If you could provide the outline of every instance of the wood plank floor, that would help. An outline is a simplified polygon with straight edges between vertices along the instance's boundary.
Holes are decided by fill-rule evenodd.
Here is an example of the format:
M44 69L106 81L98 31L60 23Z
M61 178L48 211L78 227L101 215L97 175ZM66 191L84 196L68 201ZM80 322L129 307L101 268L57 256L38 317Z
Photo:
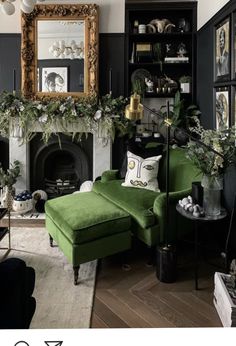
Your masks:
M159 282L156 277L155 266L147 266L148 258L147 248L139 245L136 249L131 252L128 257L128 262L131 268L128 272L122 268L122 258L120 255L112 256L102 260L98 271L91 324L91 328L161 328L184 327L223 327L213 305L213 279L215 271L223 271L222 267L209 265L205 262L200 264L199 273L199 284L200 290L195 291L194 286L194 276L193 253L185 254L178 259L178 278L175 283L167 284ZM12 226L23 227L43 227L45 223L41 220L35 221L16 220L16 222L12 222Z
M192 260L192 253L190 253L178 261L178 280L174 283L168 284L158 281L155 271L155 267L147 267L147 257L145 253L138 253L130 255L129 262L131 268L128 272L122 269L121 260L119 257L115 256L102 260L100 268L98 272L91 326L93 328L161 328L184 327L222 327L221 323L213 304L213 277L215 271L223 271L222 268L213 266L204 262L200 263L199 272L199 290L195 292L194 285L194 268Z

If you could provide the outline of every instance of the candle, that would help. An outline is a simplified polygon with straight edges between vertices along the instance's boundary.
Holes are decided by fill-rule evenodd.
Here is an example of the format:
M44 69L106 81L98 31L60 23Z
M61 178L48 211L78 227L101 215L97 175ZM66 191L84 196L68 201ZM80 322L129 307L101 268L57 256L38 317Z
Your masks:
M17 70L13 69L13 93L15 93L16 89L16 71Z
M109 94L112 95L112 68L110 68L109 71Z

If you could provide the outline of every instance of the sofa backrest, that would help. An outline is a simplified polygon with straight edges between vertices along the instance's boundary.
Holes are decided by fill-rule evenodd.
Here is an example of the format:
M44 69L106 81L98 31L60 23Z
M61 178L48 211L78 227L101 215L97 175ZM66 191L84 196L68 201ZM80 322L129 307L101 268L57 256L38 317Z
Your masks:
M174 149L170 147L170 151L169 168L170 166L169 175L169 181L170 191L180 191L186 189L191 188L193 181L201 181L201 174L197 167L193 165L191 161L186 158L186 149L178 147ZM161 191L165 191L166 179L166 151L164 151L160 163L159 171L158 176L158 180Z

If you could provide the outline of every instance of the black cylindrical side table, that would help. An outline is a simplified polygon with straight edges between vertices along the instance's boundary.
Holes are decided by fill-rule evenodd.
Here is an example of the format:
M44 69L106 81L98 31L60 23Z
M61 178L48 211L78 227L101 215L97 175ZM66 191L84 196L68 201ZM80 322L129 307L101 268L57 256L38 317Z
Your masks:
M198 290L198 240L199 224L205 222L210 222L217 221L223 219L227 216L227 212L226 210L222 208L221 213L218 215L214 216L210 216L206 215L201 217L197 217L193 216L193 214L185 210L178 204L177 203L176 208L176 209L179 213L181 215L186 218L191 220L194 221L194 245L195 251L194 249L195 255L195 289Z

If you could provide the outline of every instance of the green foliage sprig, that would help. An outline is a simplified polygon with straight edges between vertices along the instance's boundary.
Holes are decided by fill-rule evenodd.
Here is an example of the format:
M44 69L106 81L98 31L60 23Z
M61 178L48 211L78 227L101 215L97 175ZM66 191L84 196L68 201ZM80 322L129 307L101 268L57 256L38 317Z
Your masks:
M194 141L191 139L187 145L187 158L191 160L203 173L211 177L218 177L225 173L226 168L230 165L231 162L235 161L236 149L235 145L236 137L235 127L225 128L221 128L217 130L213 129L209 129L205 130L199 123L196 128L192 128L192 132L196 134L203 143L209 147L209 148L205 147ZM210 148L215 150L217 153L221 154L221 156L210 150Z
M10 137L11 122L17 121L17 125L22 131L22 137L23 141L30 141L34 135L33 126L36 122L41 126L42 132L42 140L47 143L51 135L56 132L55 127L60 126L66 134L68 124L72 130L72 137L80 136L84 133L99 129L108 136L114 139L115 135L124 135L132 132L132 127L129 120L124 117L124 111L128 100L123 97L114 98L110 95L103 96L99 99L95 96L83 98L76 100L71 97L64 99L30 100L5 92L0 95L0 135L6 137ZM76 125L79 125L80 131L76 130Z
M189 129L191 125L195 126L195 124L198 120L201 114L200 110L198 109L197 105L193 104L190 105L186 107L185 105L185 101L181 96L180 92L178 90L175 94L174 100L173 104L170 104L170 118L174 126L186 129L187 130ZM165 117L167 113L166 110L166 106L162 106L160 109L163 114L163 117Z
M7 169L5 172L0 163L0 186L2 187L6 186L10 187L14 185L16 183L17 179L20 175L20 162L17 160L16 160L11 164L11 168Z

